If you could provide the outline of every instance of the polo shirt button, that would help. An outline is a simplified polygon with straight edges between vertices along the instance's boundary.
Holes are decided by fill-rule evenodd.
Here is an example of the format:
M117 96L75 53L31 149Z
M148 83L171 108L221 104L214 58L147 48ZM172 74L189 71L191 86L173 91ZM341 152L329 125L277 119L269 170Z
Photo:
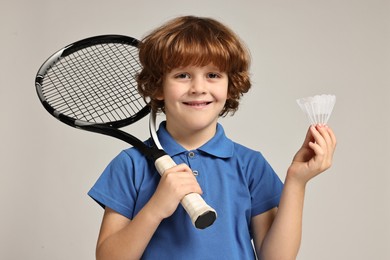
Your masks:
M191 158L195 157L195 153L194 152L190 152L189 151L188 156Z

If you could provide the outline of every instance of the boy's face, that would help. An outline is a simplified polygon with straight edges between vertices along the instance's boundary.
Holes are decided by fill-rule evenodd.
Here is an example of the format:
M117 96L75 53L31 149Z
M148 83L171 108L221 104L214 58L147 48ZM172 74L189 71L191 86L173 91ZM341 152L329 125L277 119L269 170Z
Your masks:
M168 129L179 131L189 131L208 130L215 132L217 121L220 113L224 107L227 98L228 88L228 77L227 73L221 71L216 67L211 64L203 67L191 66L174 69L165 75L163 83L163 94L158 98L164 101Z

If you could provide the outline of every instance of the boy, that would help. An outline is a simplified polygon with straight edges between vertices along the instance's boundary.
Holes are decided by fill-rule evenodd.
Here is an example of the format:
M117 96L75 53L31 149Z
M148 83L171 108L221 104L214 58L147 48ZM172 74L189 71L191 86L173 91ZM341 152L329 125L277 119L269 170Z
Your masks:
M295 259L299 249L301 237L302 216L305 186L310 179L330 167L336 143L335 137L330 127L318 125L309 127L305 140L288 170L284 186L261 154L228 139L218 121L219 117L237 110L241 95L249 90L249 53L239 39L229 28L212 19L187 16L173 19L145 37L140 46L140 59L143 69L138 78L140 94L151 100L152 110L165 112L166 120L159 127L158 135L164 150L175 160L178 165L166 171L161 178L152 164L133 148L122 151L109 165L88 194L106 208L97 244L97 259L254 259L257 255L261 259ZM179 202L185 195L193 192L201 194L207 203L217 210L218 217L213 225L203 230L196 230ZM152 144L151 139L146 142Z

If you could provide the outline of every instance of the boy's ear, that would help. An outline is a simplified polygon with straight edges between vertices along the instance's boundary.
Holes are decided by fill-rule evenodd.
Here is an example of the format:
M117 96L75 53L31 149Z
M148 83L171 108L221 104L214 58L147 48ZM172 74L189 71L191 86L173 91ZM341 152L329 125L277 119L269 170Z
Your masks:
M164 93L162 88L158 88L154 95L154 99L161 101L165 100L164 99Z
M228 86L227 95L227 99L232 99L233 97L231 96L233 96L229 90L230 89L230 85Z
M164 99L163 93L164 92L160 91L155 95L155 99L161 101L165 100Z

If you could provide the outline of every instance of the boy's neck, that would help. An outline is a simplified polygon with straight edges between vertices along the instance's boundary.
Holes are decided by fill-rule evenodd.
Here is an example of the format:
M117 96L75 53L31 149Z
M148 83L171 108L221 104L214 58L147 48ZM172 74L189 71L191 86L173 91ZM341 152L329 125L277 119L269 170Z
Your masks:
M206 143L211 139L213 138L216 132L216 127L217 129L216 123L212 125L209 126L209 127L198 130L190 129L182 129L184 128L179 129L171 126L171 125L167 123L166 128L169 133L175 140L177 142L187 150L194 150L200 147Z

